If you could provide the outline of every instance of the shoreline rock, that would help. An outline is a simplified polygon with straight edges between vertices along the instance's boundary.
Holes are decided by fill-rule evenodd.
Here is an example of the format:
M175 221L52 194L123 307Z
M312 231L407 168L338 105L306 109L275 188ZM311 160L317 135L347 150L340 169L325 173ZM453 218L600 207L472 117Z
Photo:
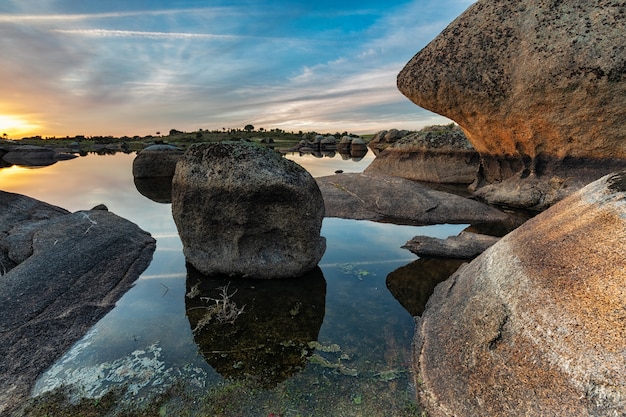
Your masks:
M486 235L464 231L457 236L452 236L445 239L441 239L428 236L416 236L401 247L407 249L418 256L439 257L445 257L461 259L472 259L479 255L501 239L500 237Z
M70 213L63 209L21 195L0 191L0 255L4 269L0 275L0 375L0 414L6 413L27 397L37 377L88 331L103 316L114 307L115 303L129 288L150 263L156 244L153 238L134 224L105 210L97 209Z

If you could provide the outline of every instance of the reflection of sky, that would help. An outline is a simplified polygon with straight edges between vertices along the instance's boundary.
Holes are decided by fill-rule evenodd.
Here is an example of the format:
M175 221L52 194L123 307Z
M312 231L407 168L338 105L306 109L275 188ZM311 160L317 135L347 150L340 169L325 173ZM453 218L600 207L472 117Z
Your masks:
M171 205L152 202L136 190L132 178L133 155L118 154L114 156L87 156L37 169L0 169L0 189L21 193L73 211L85 209L103 202L113 212L136 223L158 240L152 262L133 287L118 302L115 308L98 323L89 337L77 345L80 349L68 352L62 369L56 369L45 384L54 385L60 376L64 382L87 374L97 372L99 364L110 363L132 356L138 349L144 351L157 344L168 369L190 366L203 370L210 385L221 378L199 356L184 309L186 270L182 247L171 214ZM372 355L372 359L361 365L370 373L382 371L388 367L383 358L376 356L391 333L408 352L414 322L386 288L385 278L390 272L416 259L415 255L400 247L415 235L444 237L457 234L463 229L463 225L417 226L401 226L363 221L326 218L321 233L327 240L327 250L320 264L327 284L325 319L318 337L321 343L337 343L359 356ZM317 159L309 157L296 160L312 171L343 169L347 172L356 163L336 158ZM303 374L320 370L308 367ZM367 163L361 162L360 171Z
M370 150L361 160L343 160L340 154L336 153L334 157L323 157L319 158L309 154L305 154L301 156L297 153L290 153L284 156L289 159L292 160L305 167L314 178L335 174L336 170L340 169L347 173L350 172L362 172L371 162L375 157Z

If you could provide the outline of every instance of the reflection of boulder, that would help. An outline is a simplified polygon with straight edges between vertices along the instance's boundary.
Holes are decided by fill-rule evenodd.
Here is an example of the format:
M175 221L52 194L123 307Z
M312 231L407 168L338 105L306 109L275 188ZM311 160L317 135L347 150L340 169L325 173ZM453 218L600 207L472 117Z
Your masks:
M367 153L368 152L367 148L364 149L361 148L357 149L348 149L338 150L338 152L343 160L352 160L356 162L360 161Z
M310 353L309 342L316 341L323 321L325 310L326 282L319 267L302 277L289 279L264 281L207 277L188 265L186 312L199 350L213 368L226 378L249 379L265 387L272 387L304 368ZM216 313L214 304L219 306L215 299L222 300L222 290L226 291L228 302L243 312L231 323L218 321L216 314L209 320L205 320L209 311Z
M158 203L171 203L172 181L172 176L168 177L134 178L134 183L138 192L149 199Z
M295 277L313 269L322 257L326 247L326 241L320 234L324 211L324 202L317 183L303 167L269 149L248 142L222 142L192 145L177 164L172 187L172 213L183 244L186 258L194 267L206 274L231 274L262 279Z
M392 294L405 309L413 316L421 316L424 310L427 301L432 294L436 285L450 277L466 260L461 259L441 258L421 258L413 262L397 269L389 274L386 279L386 286Z

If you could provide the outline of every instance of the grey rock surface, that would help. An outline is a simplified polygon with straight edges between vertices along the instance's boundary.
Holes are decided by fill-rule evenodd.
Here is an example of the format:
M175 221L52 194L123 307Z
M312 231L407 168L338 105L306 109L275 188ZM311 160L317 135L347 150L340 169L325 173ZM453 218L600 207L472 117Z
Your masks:
M326 208L326 216L360 220L391 221L401 224L480 223L509 221L508 215L488 205L466 198L428 188L414 181L396 177L363 173L344 173L322 177L316 179L323 195Z
M324 212L324 202L316 182L304 168L269 149L245 142L222 142L191 146L177 165L172 186L172 211L184 248L185 257L197 269L207 275L224 274L266 279L300 276L316 267L325 250L326 242L320 233Z
M155 246L154 238L134 224L105 210L90 210L73 213L27 197L0 191L0 259L3 263L0 279L0 414L6 412L27 397L37 377L50 366L95 323L108 312L150 263Z
M445 239L441 239L428 236L417 236L411 239L402 247L419 256L441 257L445 257L461 259L470 259L479 255L494 244L500 240L500 237L486 235L469 232L463 232L457 236L452 236Z

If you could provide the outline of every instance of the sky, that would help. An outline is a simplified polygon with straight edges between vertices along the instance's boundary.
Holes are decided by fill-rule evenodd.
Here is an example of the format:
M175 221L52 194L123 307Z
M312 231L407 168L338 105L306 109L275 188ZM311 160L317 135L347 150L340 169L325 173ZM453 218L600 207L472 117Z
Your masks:
M428 125L450 123L448 119L415 106L396 89L396 78L403 66L473 2L469 0L348 0L344 1L228 0L0 0L0 135L14 139L28 136L59 137L81 135L143 136L173 129L188 131L241 128L248 124L268 130L368 133L390 128L416 130Z

